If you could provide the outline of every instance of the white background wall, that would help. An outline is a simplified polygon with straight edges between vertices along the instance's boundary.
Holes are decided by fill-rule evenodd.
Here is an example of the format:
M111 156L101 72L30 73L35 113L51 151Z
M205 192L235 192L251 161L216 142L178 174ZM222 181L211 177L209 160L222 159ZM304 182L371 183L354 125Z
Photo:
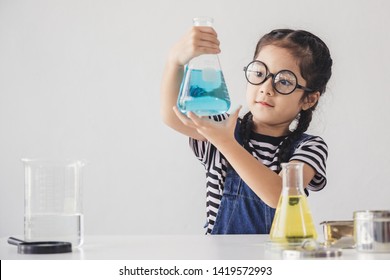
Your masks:
M159 114L159 87L166 56L170 46L188 30L194 16L205 15L214 17L222 49L220 59L234 107L245 103L245 79L241 68L251 60L255 45L260 36L274 28L293 28L306 29L318 35L328 44L334 59L333 77L317 111L310 132L322 135L329 145L328 186L320 192L311 194L309 202L314 219L318 226L321 221L351 219L353 211L364 209L390 209L390 185L389 181L390 155L388 146L390 142L389 113L390 96L389 85L390 69L389 2L385 0L329 0L325 1L297 0L262 1L258 0L227 1L197 0L134 1L116 0L0 0L0 236L23 235L24 177L21 157L43 157L87 159L84 194L85 234L202 234L205 220L205 194L203 170L188 147L188 141L162 124Z

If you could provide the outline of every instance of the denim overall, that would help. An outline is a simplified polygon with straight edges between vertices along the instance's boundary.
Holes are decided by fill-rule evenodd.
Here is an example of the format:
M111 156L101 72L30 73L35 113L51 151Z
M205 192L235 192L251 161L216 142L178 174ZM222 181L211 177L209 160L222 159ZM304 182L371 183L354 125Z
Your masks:
M215 223L211 234L269 234L275 213L275 208L273 208L264 203L247 185L229 164L227 171L227 175L225 181L222 199L218 211ZM292 155L292 153L300 143L310 136L304 133L301 138L296 141L290 154ZM238 122L235 131L235 138L242 146L242 141L239 132L239 124Z

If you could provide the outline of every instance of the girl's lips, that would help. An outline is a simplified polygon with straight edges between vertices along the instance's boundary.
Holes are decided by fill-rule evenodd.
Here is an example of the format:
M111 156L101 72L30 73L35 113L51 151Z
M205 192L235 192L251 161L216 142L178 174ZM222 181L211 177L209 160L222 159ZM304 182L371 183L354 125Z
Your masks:
M263 106L270 107L275 107L273 106L268 103L264 101L258 101L260 102L255 102Z

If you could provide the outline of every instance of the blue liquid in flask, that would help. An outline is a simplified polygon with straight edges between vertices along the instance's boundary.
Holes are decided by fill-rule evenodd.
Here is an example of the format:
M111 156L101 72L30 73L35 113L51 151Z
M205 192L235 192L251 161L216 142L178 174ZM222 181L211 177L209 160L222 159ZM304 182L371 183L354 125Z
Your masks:
M177 104L180 111L185 114L190 111L195 113L200 116L211 116L226 113L230 107L231 104L226 85L222 71L213 69L205 69L201 70L197 69L189 69L186 67L183 80L181 86Z

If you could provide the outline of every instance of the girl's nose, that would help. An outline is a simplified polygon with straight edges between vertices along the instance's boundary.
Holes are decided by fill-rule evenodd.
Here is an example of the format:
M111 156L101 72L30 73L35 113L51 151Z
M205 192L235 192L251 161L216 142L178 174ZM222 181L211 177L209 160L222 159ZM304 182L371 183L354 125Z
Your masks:
M259 85L259 92L265 93L266 95L271 96L275 95L275 93L272 82L272 77L267 77L267 78L263 83Z

